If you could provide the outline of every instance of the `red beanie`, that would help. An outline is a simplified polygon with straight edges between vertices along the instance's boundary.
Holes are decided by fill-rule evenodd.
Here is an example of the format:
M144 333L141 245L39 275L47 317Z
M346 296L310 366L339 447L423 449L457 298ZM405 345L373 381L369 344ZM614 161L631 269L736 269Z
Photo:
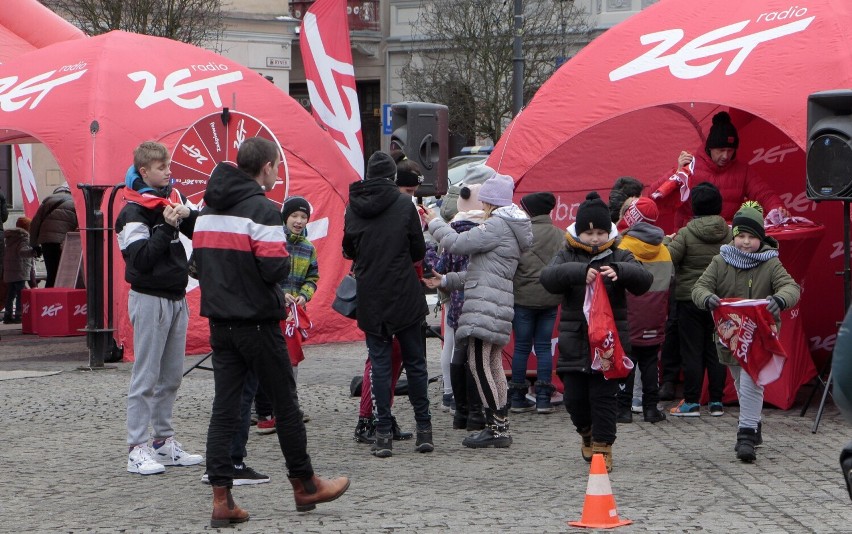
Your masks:
M628 228L641 221L653 223L657 220L659 213L656 203L651 199L647 197L640 197L632 202L625 211L622 218L624 223Z

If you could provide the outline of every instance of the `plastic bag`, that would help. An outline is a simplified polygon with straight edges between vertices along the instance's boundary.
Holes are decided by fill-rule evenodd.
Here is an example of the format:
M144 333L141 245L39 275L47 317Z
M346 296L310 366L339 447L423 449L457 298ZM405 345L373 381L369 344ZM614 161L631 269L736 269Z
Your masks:
M617 328L603 279L603 275L599 274L592 284L587 285L584 306L584 311L588 325L588 335L590 348L591 368L602 372L606 380L625 378L633 368L633 363L626 354L620 342Z

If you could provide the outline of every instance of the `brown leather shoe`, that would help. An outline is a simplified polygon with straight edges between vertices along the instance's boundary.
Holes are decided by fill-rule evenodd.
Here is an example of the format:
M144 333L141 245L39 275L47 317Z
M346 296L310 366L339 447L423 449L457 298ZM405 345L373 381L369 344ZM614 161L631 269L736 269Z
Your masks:
M317 504L333 501L342 495L350 487L350 480L346 477L341 477L327 480L314 475L309 479L289 478L290 483L293 487L297 511L302 512L313 510Z
M235 504L231 494L231 489L226 487L213 486L213 511L210 524L212 528L228 527L232 524L245 522L249 520L249 513L245 511Z

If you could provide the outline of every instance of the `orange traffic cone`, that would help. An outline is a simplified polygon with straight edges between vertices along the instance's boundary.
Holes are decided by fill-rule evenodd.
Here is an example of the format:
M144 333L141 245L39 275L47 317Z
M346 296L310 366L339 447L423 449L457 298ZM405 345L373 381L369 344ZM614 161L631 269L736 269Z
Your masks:
M595 453L592 459L582 516L580 521L568 522L569 526L595 528L611 528L631 524L631 520L619 518L604 459L603 454Z

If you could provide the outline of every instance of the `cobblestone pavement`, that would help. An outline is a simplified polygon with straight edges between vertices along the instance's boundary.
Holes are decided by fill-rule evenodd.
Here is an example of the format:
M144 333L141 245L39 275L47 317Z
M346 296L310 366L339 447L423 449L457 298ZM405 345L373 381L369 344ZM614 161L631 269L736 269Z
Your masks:
M273 478L269 484L234 489L235 500L252 514L249 522L232 529L236 532L335 532L358 533L519 532L528 533L582 531L565 524L581 517L589 467L579 456L579 440L564 409L550 415L524 414L510 416L515 441L510 449L473 451L460 446L465 433L452 429L450 416L440 410L440 385L430 385L436 451L431 454L416 454L413 442L396 442L392 459L375 459L367 447L350 439L357 417L357 399L349 396L348 382L362 370L365 352L362 342L308 347L299 376L299 395L311 420L307 425L310 451L317 474L324 476L350 475L353 484L346 495L309 513L296 513L276 437L250 434L248 464ZM21 335L15 324L0 326L0 378L11 378L9 371L55 372L59 374L0 380L0 459L4 470L0 487L0 532L209 532L211 489L199 482L204 467L168 468L165 474L146 477L126 473L125 395L132 364L120 363L107 370L89 371L85 338L41 338ZM852 508L838 468L839 451L852 432L830 401L817 434L810 433L818 399L805 417L799 417L804 393L798 403L789 411L765 409L764 440L756 464L744 465L734 457L737 407L728 407L724 416L670 420L654 425L639 422L619 426L610 480L620 516L635 521L619 532L852 532ZM203 454L213 391L212 372L194 369L184 380L175 408L175 426L185 449ZM406 398L398 397L395 411L403 427L413 429L413 416ZM439 340L428 339L430 376L439 375ZM187 357L187 368L201 357Z

